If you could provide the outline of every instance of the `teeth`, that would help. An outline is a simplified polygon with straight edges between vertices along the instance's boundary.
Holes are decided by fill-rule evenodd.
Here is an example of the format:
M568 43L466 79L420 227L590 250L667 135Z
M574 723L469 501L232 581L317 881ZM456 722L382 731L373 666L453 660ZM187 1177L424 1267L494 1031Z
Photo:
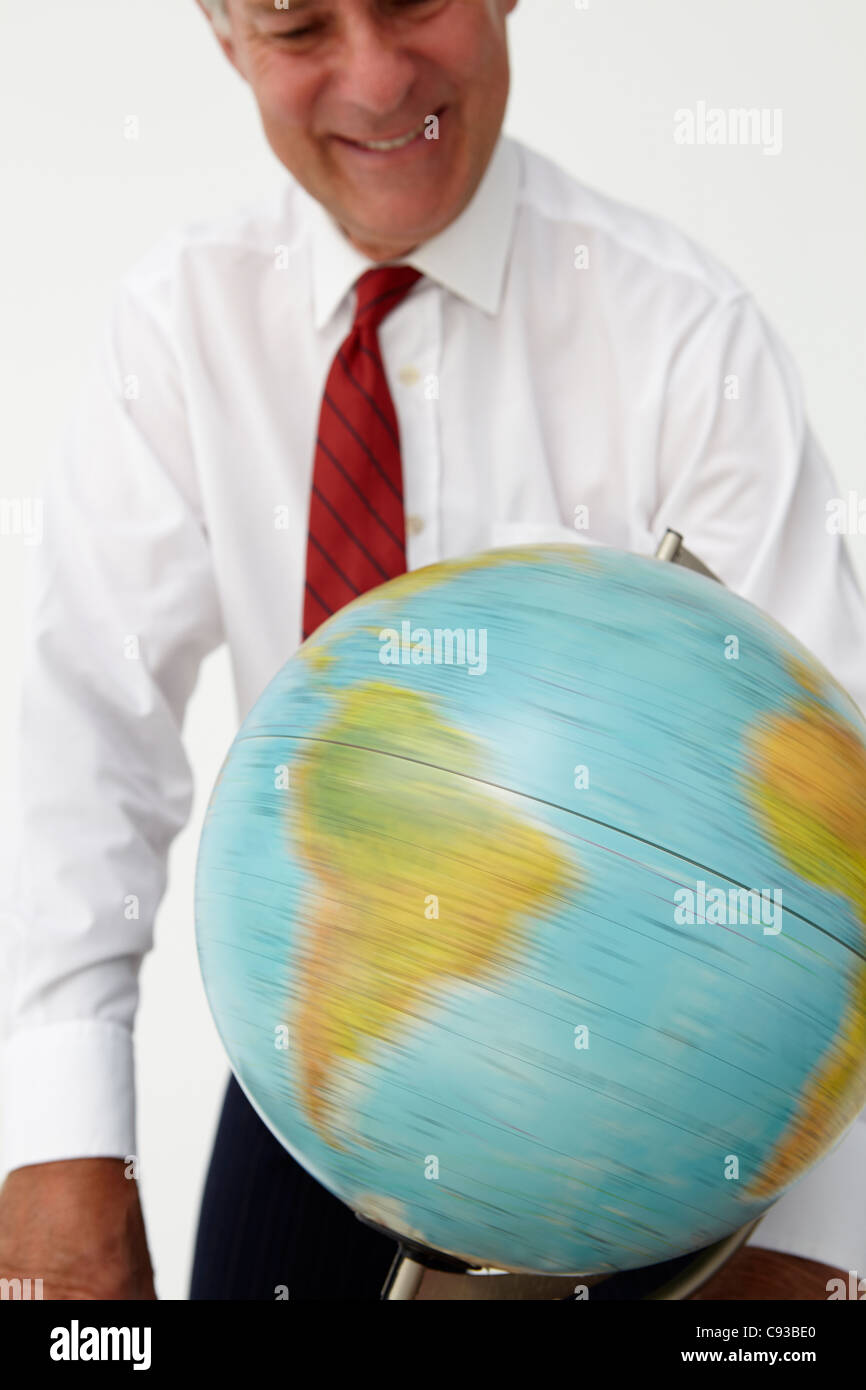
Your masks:
M423 121L417 128L403 136L389 140L375 141L354 141L362 147L373 150L384 151L402 147L418 136L424 128Z

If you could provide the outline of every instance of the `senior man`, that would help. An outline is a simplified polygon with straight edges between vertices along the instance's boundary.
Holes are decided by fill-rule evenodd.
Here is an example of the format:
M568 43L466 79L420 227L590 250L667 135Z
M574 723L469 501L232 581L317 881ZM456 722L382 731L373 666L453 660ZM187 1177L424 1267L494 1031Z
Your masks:
M796 375L784 349L735 277L668 225L590 190L501 130L509 86L506 21L517 0L199 0L227 57L253 91L267 139L288 174L275 197L165 238L127 274L45 491L47 529L22 701L18 934L11 1030L4 1049L7 1181L0 1197L0 1277L41 1276L46 1297L153 1298L155 1288L135 1183L126 1179L124 1158L135 1153L132 1032L139 968L164 888L167 848L189 814L193 789L180 726L202 657L228 642L240 718L303 636L349 598L401 570L503 542L566 537L651 553L668 525L729 585L778 618L820 656L862 707L866 704L866 613L843 540L824 524L836 484L808 429ZM292 1297L378 1297L395 1245L363 1225L284 1151L230 1080L204 1193L191 1297L270 1299L286 1285ZM808 1204L786 1198L702 1296L824 1298L827 1279L849 1268L856 1195L825 1178ZM863 1154L865 1128L858 1122L845 1144Z

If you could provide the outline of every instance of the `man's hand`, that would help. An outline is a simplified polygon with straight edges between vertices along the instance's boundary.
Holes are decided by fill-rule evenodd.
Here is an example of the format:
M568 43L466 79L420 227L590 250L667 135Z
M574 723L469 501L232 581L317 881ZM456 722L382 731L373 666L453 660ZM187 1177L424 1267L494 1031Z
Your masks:
M135 1180L124 1177L125 1161L120 1158L85 1158L30 1165L10 1171L0 1191L0 1279L42 1279L45 1300L151 1300L156 1298L143 1219Z

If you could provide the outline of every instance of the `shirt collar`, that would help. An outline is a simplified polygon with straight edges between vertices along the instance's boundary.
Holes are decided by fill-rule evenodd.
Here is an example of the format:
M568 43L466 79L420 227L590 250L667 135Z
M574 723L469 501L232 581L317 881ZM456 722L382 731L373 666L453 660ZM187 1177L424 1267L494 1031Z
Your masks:
M501 133L473 198L456 219L435 236L420 244L398 263L411 265L428 277L491 315L499 308L509 252L519 184L519 156L515 141ZM299 184L295 185L309 216L314 320L316 329L321 330L360 275L375 265L349 242L332 215Z

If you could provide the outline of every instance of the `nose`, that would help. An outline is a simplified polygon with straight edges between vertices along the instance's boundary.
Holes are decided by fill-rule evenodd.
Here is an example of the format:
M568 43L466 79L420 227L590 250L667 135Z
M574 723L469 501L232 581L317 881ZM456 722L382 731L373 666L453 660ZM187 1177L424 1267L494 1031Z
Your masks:
M341 101L371 116L381 118L402 109L416 76L416 58L406 49L404 41L390 33L388 25L361 15L348 25L336 66Z

